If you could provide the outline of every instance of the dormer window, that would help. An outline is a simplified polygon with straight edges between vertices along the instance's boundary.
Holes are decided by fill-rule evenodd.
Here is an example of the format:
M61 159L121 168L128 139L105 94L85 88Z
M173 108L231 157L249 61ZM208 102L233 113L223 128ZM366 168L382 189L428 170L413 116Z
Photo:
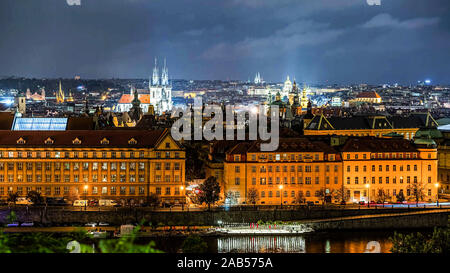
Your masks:
M49 137L50 138L47 138L44 142L45 144L50 145L54 143L54 140L53 139Z
M17 140L17 144L24 144L27 142L21 137Z
M108 145L109 144L109 140L107 138L103 138L100 143L103 145Z
M80 145L82 143L80 139L78 138L76 138L71 142L75 145Z
M132 145L136 145L137 143L137 141L133 138L131 138L128 142L128 144Z

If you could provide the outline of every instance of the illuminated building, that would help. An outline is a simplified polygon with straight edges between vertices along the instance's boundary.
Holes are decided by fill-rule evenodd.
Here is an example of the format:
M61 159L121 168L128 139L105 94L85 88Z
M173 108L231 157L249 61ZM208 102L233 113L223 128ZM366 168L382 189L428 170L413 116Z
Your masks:
M366 91L359 93L355 99L351 100L351 102L360 102L373 103L378 104L382 102L382 99L378 93L374 91Z
M282 88L280 95L281 93L282 97L283 99L286 95L287 97L290 91L291 93L291 91L293 87L293 85L290 79L289 75L288 75L285 82L284 81L283 90Z
M162 70L161 76L160 78L158 64L155 58L155 66L153 70L153 74L151 80L149 80L150 102L153 106L156 113L161 114L171 110L173 105L172 100L172 87L169 82L169 78L168 69L165 61L164 66Z
M417 131L421 128L434 128L438 125L429 113L415 113L408 116L364 116L342 117L326 117L323 115L316 115L308 124L304 131L304 135L331 135L354 136L371 136L382 137L389 134L394 133L401 135L406 139L413 139Z
M345 144L341 151L343 162L343 187L346 192L350 202L371 201L386 202L397 202L399 194L403 196L405 200L414 201L414 190L420 190L424 194L423 201L436 202L437 192L436 184L437 182L437 150L434 141L416 141L415 143L402 139L362 138L350 138Z
M322 140L314 140L310 138L289 138L281 139L278 149L273 152L260 152L260 146L261 142L239 143L227 152L224 164L224 196L233 196L236 203L250 203L249 198L257 192L257 204L264 204L275 205L300 203L298 201L319 203L326 202L339 203L343 198L347 202L373 201L379 201L381 195L383 201L398 201L397 196L402 193L406 200L414 200L414 187L423 189L423 201L435 201L437 197L437 150L434 142L421 140L414 143L400 138L395 139L367 137L356 138L330 137L332 146Z
M438 167L439 179L441 183L441 188L444 193L449 194L450 192L450 125L440 126L439 128L442 132L444 136L444 140L439 144L438 149L438 158L439 156Z
M45 101L46 99L45 95L45 91L43 87L41 90L41 94L39 94L36 92L33 94L32 95L30 89L27 89L26 94L26 98L27 100L40 101Z
M64 103L65 98L64 91L62 89L61 80L59 83L59 89L56 94L56 102L59 103Z
M304 86L302 92L301 103L300 101L301 105L303 111L306 111L308 107L308 104L309 100L307 96L307 90L306 86Z
M132 106L132 102L134 98L134 94L136 90L132 86L129 94L123 94L119 100L119 101L115 109L117 113L118 112L127 112L131 110ZM150 100L150 94L139 94L138 92L138 98L140 102L140 106L143 112L145 113L149 111L149 106L151 105Z
M263 80L259 72L258 72L255 77L254 82L256 85L262 84L263 82Z
M69 94L67 98L66 99L67 102L74 102L74 99L71 91L69 91Z
M0 135L0 194L1 198L6 199L8 194L14 192L24 197L30 191L38 191L45 197L63 197L69 199L100 199L133 200L137 203L146 201L150 193L159 194L163 202L184 202L185 162L185 152L171 137L168 130L78 130L56 131L17 131L1 130ZM86 185L87 191L83 192Z
M339 152L323 142L319 141L311 141L306 138L292 138L288 139L281 139L277 150L273 152L260 152L260 146L261 142L245 143L238 144L227 152L224 167L225 194L234 196L238 203L249 202L247 196L248 192L256 190L258 194L257 204L267 204L276 205L297 203L300 199L320 203L322 198L330 202L332 201L332 193L341 188L342 166Z

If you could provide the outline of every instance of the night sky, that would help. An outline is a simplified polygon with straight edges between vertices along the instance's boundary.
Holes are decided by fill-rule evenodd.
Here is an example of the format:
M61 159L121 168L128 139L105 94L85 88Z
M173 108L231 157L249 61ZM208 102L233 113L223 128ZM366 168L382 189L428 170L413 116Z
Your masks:
M147 78L151 75L155 56L162 60L166 56L171 79L253 79L258 71L266 81L283 81L288 74L302 82L313 83L396 83L408 84L429 78L436 84L450 84L450 0L382 0L381 6L369 6L365 0L81 0L81 6L69 6L65 0L0 0L0 76L44 77L48 78L80 76L84 78Z

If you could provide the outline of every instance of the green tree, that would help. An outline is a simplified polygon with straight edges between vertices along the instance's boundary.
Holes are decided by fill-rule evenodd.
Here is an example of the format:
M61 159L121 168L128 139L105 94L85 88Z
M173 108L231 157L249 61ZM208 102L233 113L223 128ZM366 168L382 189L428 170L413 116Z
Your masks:
M205 253L207 250L207 244L200 236L196 235L189 235L184 241L181 248L182 248L183 253Z
M198 196L200 203L206 203L208 206L208 210L210 210L210 206L219 200L220 188L220 186L216 178L217 177L211 176L210 177L206 179L204 183L199 186L199 188L200 192L199 192Z
M36 191L31 191L27 193L27 198L29 198L34 205L39 205L43 203L44 201L44 199L40 193Z
M425 185L421 182L413 182L415 183L411 183L407 186L407 190L409 190L413 200L417 203L416 204L417 206L418 202L423 201L425 197Z
M150 193L148 197L148 201L149 205L153 207L154 208L159 205L161 200L159 195L155 193Z
M405 201L405 197L403 193L403 191L400 191L397 195L396 197L397 201L397 202L401 202Z
M249 203L254 205L256 208L256 204L259 199L259 193L257 189L255 188L250 188L247 193L247 198Z
M8 222L8 223L12 223L16 221L17 221L17 216L15 212L15 211L12 210L7 216L6 218Z
M155 249L155 243L154 241L144 244L137 244L136 241L140 227L140 225L134 229L132 233L126 236L124 236L119 239L101 239L98 244L97 251L100 253L162 253L162 251ZM92 248L87 245L82 245L81 251L85 253L92 253Z
M66 236L62 237L58 236L53 233L8 233L0 232L0 253L68 253L67 245L68 243L74 239L70 236Z
M302 204L306 202L306 199L304 195L303 191L298 191L298 192L295 198L295 202L298 204Z
M393 245L391 249L392 253L450 253L450 229L443 229L435 228L431 236L424 236L423 234L419 233L404 234L394 233L394 236L390 240L392 241Z
M389 198L389 196L385 190L381 189L379 189L375 198L376 198L377 201L382 203L386 202Z
M345 187L341 187L343 188L333 191L334 199L338 201L345 202L350 198L350 197L349 193Z

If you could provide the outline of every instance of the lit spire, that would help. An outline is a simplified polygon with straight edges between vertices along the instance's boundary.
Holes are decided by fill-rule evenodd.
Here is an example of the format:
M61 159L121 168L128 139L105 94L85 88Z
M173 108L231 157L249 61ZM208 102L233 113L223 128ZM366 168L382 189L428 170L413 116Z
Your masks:
M155 56L155 65L153 70L153 74L152 81L153 85L159 85L160 81L159 76L159 70L157 64L157 59Z

